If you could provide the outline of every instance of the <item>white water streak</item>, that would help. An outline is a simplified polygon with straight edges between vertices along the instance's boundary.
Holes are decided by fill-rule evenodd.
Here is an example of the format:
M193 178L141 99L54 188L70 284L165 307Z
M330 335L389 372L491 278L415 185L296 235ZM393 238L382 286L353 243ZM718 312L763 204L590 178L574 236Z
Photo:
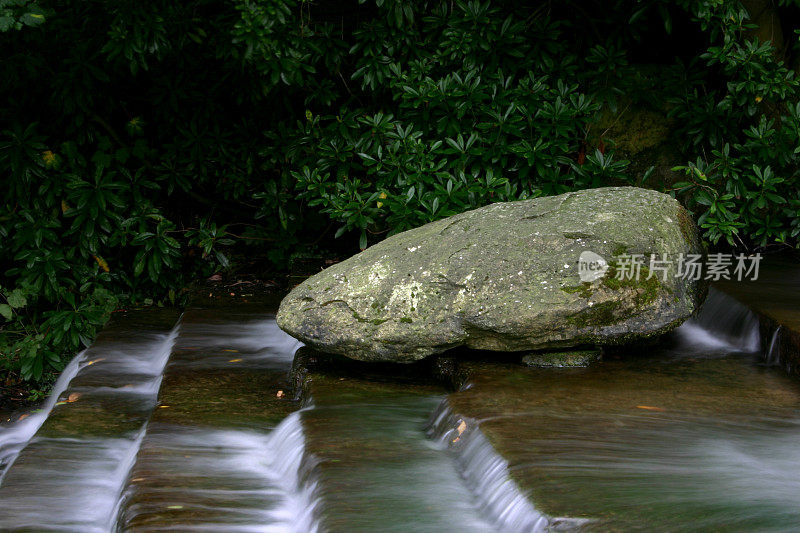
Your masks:
M705 350L728 353L732 351L749 352L753 353L758 351L760 347L759 319L751 310L734 298L712 287L709 291L708 296L697 316L687 321L676 330L676 334L685 346L692 351Z
M549 517L539 511L509 475L507 462L497 453L478 427L477 422L459 417L451 412L445 399L438 409L431 424L431 436L453 452L460 473L466 485L474 497L484 516L497 527L498 531L512 533L520 532L539 533L562 527L567 523L576 526L585 521Z
M50 395L47 399L42 408L27 417L0 431L0 485L5 474L12 465L19 453L27 444L45 421L62 394L68 387L71 381L77 374L86 358L86 349L75 356L64 369L56 382Z

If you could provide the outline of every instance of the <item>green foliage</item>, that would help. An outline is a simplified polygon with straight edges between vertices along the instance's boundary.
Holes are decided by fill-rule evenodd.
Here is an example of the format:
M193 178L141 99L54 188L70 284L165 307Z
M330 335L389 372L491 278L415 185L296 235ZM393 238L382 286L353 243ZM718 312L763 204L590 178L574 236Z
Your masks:
M62 144L58 152L47 150L33 123L24 130L6 130L0 138L0 162L10 170L11 178L5 185L14 192L13 203L6 204L0 222L4 255L9 261L6 273L14 283L14 289L3 293L6 303L0 305L3 324L2 365L27 379L40 379L49 369L60 370L65 356L87 345L114 308L121 304L157 300L175 302L176 290L184 285L188 276L209 274L217 264L228 265L218 246L232 243L225 236L225 228L216 227L179 230L155 204L158 182L149 180L140 165L142 155L125 147L114 149L108 137L100 137L90 158L84 157L75 143L68 141ZM185 259L181 253L188 248L202 249L202 256L193 261Z
M195 0L180 2L0 0L0 98L0 185L6 193L0 205L0 366L12 375L43 380L90 340L115 306L179 303L181 289L191 280L228 267L233 253L266 256L279 268L305 250L334 245L347 254L385 236L491 202L557 194L572 190L645 181L598 123L601 115L618 116L629 105L644 106L652 116L671 116L675 137L663 141L682 145L686 180L667 185L695 212L709 240L749 249L782 243L796 246L800 232L800 201L796 192L800 100L793 65L798 47L778 49L753 37L747 13L738 1L592 0L532 3L500 1L361 0L350 2L279 0ZM786 29L796 26L796 2L781 2L778 8Z
M44 23L46 18L44 12L38 4L29 0L0 0L0 33L12 30L19 30L26 26L34 27Z
M38 295L27 286L9 291L0 288L0 294L5 303L0 305L0 313L5 321L0 363L9 368L17 368L24 379L40 380L48 368L59 370L64 366L63 354L69 354L89 344L97 328L104 323L108 314L117 306L117 299L105 289L98 288L79 301L71 293L66 293L62 306L44 311L37 309Z
M675 169L684 171L688 181L676 183L675 188L699 215L699 223L712 244L724 239L729 245L745 248L764 247L777 242L796 246L800 227L798 219L800 200L797 194L798 158L800 151L800 84L794 71L786 66L779 51L770 43L747 37L747 30L753 27L745 10L736 2L722 2L712 5L703 3L694 10L695 16L713 35L711 46L700 57L707 67L705 76L695 78L684 94L673 99L672 115L679 119L680 132L686 141L687 152L701 152L695 161Z
M538 16L530 23L521 22L533 14L525 8L497 7L488 2L438 3L426 17L415 2L378 2L374 18L354 29L346 42L332 48L349 50L351 55L333 57L343 63L335 69L346 92L359 91L333 110L327 104L329 94L310 93L305 101L309 106L294 128L281 131L282 142L265 152L290 175L300 197L340 224L337 236L356 231L361 249L367 246L369 235L391 234L494 201L504 201L625 182L627 162L600 151L579 161L589 125L600 105L585 93L584 78L606 80L625 60L622 50L597 45L583 64L583 75L577 75L577 60L559 23ZM536 30L541 39L528 38Z

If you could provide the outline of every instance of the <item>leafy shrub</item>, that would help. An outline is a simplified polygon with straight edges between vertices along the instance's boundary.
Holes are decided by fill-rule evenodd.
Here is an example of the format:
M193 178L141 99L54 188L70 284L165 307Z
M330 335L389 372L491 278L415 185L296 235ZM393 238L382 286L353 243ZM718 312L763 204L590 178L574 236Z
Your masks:
M671 111L681 124L687 152L701 152L696 160L676 169L685 171L688 180L674 185L699 214L699 222L712 244L724 239L731 245L749 249L777 243L796 245L800 227L800 198L797 193L798 157L800 150L800 84L794 72L786 66L779 51L771 43L745 38L751 25L747 13L738 3L728 2L713 10L705 6L695 9L696 17L718 37L700 57L708 67L707 76L695 80L681 98L674 98Z
M45 16L41 8L34 2L30 2L27 0L0 0L0 32L4 32L12 30L19 30L27 26L34 27L44 23Z

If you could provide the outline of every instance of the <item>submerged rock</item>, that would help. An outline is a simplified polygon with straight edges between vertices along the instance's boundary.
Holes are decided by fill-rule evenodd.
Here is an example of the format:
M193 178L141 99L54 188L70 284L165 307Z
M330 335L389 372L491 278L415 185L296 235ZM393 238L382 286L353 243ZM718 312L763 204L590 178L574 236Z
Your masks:
M679 325L697 309L704 295L704 284L675 275L679 254L703 254L699 233L686 210L670 196L637 187L595 189L522 201L492 204L397 234L307 279L282 301L277 317L279 327L312 347L361 360L412 361L462 345L477 349L504 351L525 351L593 344L616 344L661 334ZM627 272L624 260L634 254L642 254L645 260L638 277L617 279ZM650 254L656 254L665 272L648 269ZM584 268L579 275L579 258Z
M563 368L586 367L602 359L602 352L599 350L577 350L575 351L549 352L538 352L525 355L522 359L523 364L533 367L548 368Z

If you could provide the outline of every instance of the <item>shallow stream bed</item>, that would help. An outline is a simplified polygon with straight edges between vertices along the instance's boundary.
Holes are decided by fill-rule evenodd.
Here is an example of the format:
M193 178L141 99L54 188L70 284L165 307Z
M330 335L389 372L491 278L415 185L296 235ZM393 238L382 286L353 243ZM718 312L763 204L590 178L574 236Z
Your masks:
M328 363L308 366L309 352L275 326L273 301L223 306L196 303L182 315L163 313L122 315L67 370L43 410L10 427L0 428L0 531L238 531L242 532L501 531L794 531L800 519L800 385L764 353L764 339L756 315L716 290L699 316L653 346L606 353L603 360L587 368L532 368L485 353L407 367Z

